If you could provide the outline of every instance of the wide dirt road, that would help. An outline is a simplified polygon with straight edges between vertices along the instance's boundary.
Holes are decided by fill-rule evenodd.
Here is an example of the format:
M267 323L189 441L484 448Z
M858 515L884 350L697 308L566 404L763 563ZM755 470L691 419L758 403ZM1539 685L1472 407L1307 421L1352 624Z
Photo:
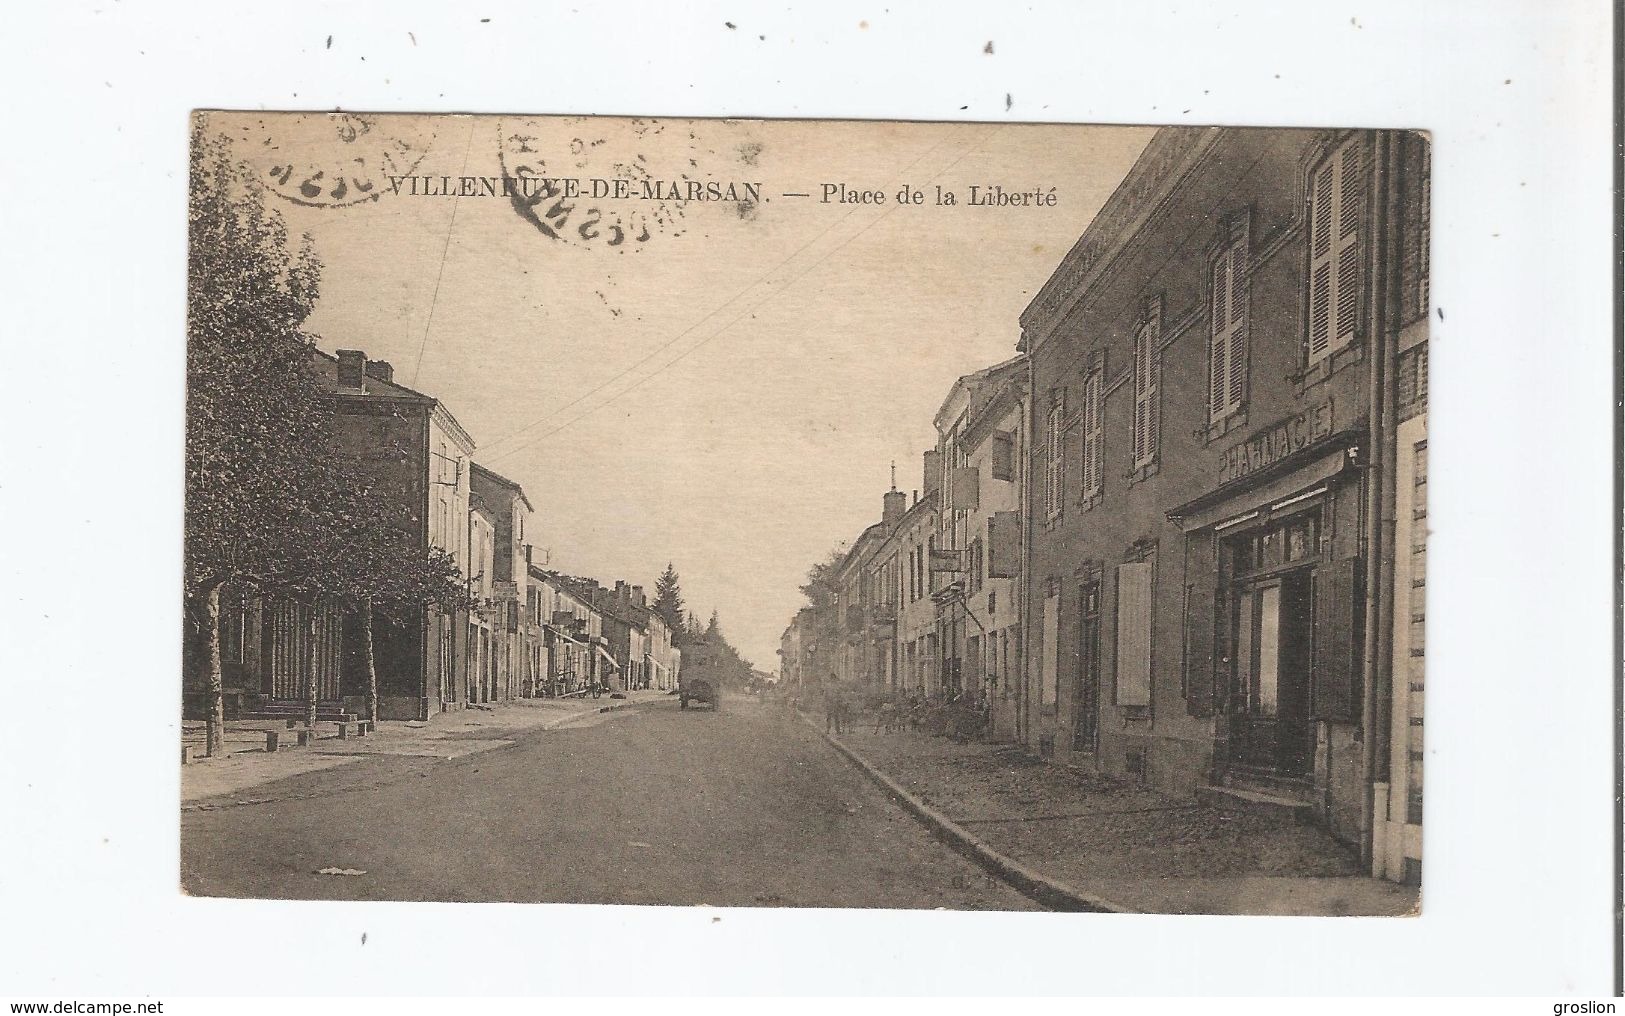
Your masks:
M719 714L702 708L680 711L674 699L591 717L576 726L524 735L516 746L437 764L366 788L320 793L327 774L316 772L278 786L279 801L184 814L182 833L182 884L192 894L276 898L983 909L1035 909L1035 905L938 842L798 719L736 695ZM318 875L326 867L360 870L364 875Z

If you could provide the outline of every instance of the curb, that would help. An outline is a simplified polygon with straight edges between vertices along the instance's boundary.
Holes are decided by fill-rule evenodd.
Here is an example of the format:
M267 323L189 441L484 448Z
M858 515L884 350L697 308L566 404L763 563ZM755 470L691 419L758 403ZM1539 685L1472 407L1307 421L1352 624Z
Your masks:
M833 735L821 732L803 715L803 720L874 782L900 800L903 807L957 851L975 862L1023 894L1051 910L1065 912L1110 913L1133 913L1137 912L1098 896L1086 893L1047 877L1004 855L907 790Z
M469 758L517 747L519 736L532 732L554 730L570 722L584 717L643 705L643 701L628 701L570 713L547 721L531 728L494 733L492 740L500 742L468 752L458 758ZM214 811L232 807L306 799L328 796L325 792L279 797L246 797L226 803L211 803L210 797L180 801L180 812L185 813ZM271 782L319 770L306 770L305 772L279 776L214 796L223 796L227 793L243 793ZM356 753L356 759L390 757L391 753L387 751ZM414 757L437 763L450 760L432 756L397 756L392 757ZM195 761L207 761L208 756L201 756Z

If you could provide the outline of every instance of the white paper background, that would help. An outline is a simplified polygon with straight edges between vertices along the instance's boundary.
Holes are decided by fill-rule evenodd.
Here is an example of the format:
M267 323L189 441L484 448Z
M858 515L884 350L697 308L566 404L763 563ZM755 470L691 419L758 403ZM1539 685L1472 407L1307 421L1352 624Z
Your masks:
M6 128L0 150L0 328L5 345L0 441L0 674L4 675L0 992L123 994L671 992L1320 993L1607 993L1611 981L1612 815L1610 154L1608 6L1578 2L1146 3L858 5L638 4L149 4L103 0L94 4L12 6L3 33ZM1424 127L1435 137L1432 380L1428 804L1424 917L1409 921L233 902L183 899L175 889L185 207L187 111L215 107Z

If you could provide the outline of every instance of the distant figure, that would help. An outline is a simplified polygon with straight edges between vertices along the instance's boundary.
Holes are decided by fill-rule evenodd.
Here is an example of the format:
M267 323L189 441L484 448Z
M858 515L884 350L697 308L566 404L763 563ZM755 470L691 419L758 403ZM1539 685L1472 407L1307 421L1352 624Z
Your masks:
M826 683L824 691L824 704L826 716L826 733L844 734L845 722L845 708L842 696L842 692L838 679L833 678Z

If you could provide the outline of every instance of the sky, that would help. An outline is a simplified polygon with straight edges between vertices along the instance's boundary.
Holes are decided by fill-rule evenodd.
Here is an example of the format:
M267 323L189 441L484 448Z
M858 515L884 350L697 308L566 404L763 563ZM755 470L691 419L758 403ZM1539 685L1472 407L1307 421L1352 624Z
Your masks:
M807 568L878 519L894 460L899 490L921 488L921 452L935 444L932 418L956 378L1014 355L1021 313L1154 133L1144 128L924 123L477 117L327 117L263 114L210 114L294 233L308 234L323 265L321 298L309 323L323 349L351 348L393 363L396 381L439 399L476 440L475 460L521 483L536 510L528 531L539 561L568 572L652 587L668 561L676 565L687 606L704 620L716 609L728 638L761 670L776 670L779 637L797 608ZM644 180L717 182L722 201L569 198L569 219L548 218L552 197L522 211L501 195L455 196L459 176L519 177L522 168L536 176L640 189ZM970 186L1055 194L1054 206L970 207ZM884 194L884 204L825 202L825 185ZM748 182L760 183L761 201L729 200L724 189ZM897 204L903 186L921 192L922 204ZM936 204L937 186L959 198L953 207Z

